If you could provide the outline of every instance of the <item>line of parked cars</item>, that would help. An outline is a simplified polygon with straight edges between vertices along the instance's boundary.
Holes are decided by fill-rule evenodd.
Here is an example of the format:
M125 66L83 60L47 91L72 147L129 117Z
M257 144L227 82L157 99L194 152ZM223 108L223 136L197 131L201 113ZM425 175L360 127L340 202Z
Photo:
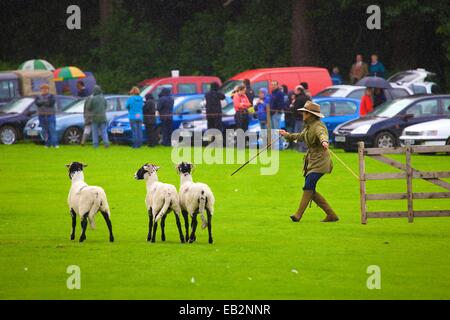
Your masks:
M222 86L222 91L228 94L223 104L223 123L225 129L235 128L233 100L229 97L232 88L242 83L245 78L249 79L255 92L264 87L269 89L271 81L276 80L280 84L287 84L289 89L304 81L309 83L314 95L313 100L321 106L321 110L326 116L323 120L329 131L330 139L335 145L348 151L355 150L358 141L364 141L367 146L386 147L397 146L401 144L449 144L450 110L450 95L429 95L440 90L432 81L424 81L431 73L422 69L404 71L390 78L392 88L385 90L386 102L365 117L359 118L359 103L366 87L346 85L332 86L325 68L294 67L292 68L281 68L248 70L233 77ZM170 87L175 94L173 129L183 129L186 134L193 135L196 131L205 132L207 125L204 103L204 93L209 90L211 82L221 82L215 77L192 76L194 77L175 77L147 79L141 83L143 97L150 92L157 100L161 88ZM38 141L42 141L42 130L39 125L34 95L16 99L0 108L0 141L5 144L11 144L22 138ZM56 95L57 104L56 127L59 142L67 144L79 144L84 130L83 112L85 99ZM125 105L129 95L105 95L107 102L108 133L112 142L131 144L131 130ZM248 129L252 132L260 132L258 119L251 118ZM148 137L143 124L144 138ZM413 95L418 91L427 95ZM157 125L161 122L157 117Z

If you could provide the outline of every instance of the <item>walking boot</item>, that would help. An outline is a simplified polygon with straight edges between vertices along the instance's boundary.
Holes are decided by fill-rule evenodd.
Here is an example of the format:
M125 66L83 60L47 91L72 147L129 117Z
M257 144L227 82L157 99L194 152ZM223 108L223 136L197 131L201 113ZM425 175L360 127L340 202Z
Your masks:
M304 190L303 193L302 198L300 202L299 207L296 213L295 214L290 216L291 220L294 222L299 222L303 215L307 207L313 196L313 192L315 191L309 190Z
M335 222L339 220L338 216L335 213L331 207L326 200L320 193L316 192L313 196L312 200L323 210L326 214L327 215L325 219L321 220L321 222Z

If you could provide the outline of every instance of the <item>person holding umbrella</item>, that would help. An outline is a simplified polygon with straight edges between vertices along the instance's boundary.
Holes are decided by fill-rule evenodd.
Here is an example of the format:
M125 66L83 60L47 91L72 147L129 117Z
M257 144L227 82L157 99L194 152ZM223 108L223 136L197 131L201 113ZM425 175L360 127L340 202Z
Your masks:
M305 180L302 197L297 211L290 217L293 222L299 222L301 219L309 203L313 200L326 214L326 218L321 222L335 222L339 220L337 215L323 196L316 191L316 186L320 178L326 173L331 173L333 166L329 150L328 133L327 128L321 120L324 116L320 111L320 105L310 101L306 101L304 107L297 110L302 112L303 120L305 124L303 131L300 133L289 133L284 130L279 131L280 135L291 142L298 141L302 141L306 143L308 150L304 158L303 168Z

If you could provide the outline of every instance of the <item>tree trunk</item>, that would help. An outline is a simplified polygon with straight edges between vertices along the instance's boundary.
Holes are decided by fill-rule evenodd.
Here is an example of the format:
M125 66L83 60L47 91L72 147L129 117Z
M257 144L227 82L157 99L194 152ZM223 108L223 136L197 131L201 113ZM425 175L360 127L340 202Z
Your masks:
M316 60L314 57L313 32L313 22L310 18L308 12L312 4L312 0L293 0L292 5L292 27L291 50L291 62L293 66L314 65Z
M113 11L113 4L114 0L99 0L100 21L101 26L104 26L112 15Z

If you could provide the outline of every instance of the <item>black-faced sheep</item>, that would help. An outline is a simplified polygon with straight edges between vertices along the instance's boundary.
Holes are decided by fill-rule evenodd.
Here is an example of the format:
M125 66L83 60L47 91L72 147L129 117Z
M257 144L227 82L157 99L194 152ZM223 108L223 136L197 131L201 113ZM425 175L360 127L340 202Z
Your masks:
M105 192L102 187L94 186L89 186L85 183L83 169L87 165L77 162L73 162L70 164L66 165L69 170L69 177L72 183L68 197L68 203L72 220L72 227L71 240L75 240L76 216L79 215L81 220L82 232L79 241L82 242L86 239L85 235L88 219L92 229L95 229L95 217L99 210L105 219L105 220L109 230L109 238L112 243L114 239L110 217L110 211Z

